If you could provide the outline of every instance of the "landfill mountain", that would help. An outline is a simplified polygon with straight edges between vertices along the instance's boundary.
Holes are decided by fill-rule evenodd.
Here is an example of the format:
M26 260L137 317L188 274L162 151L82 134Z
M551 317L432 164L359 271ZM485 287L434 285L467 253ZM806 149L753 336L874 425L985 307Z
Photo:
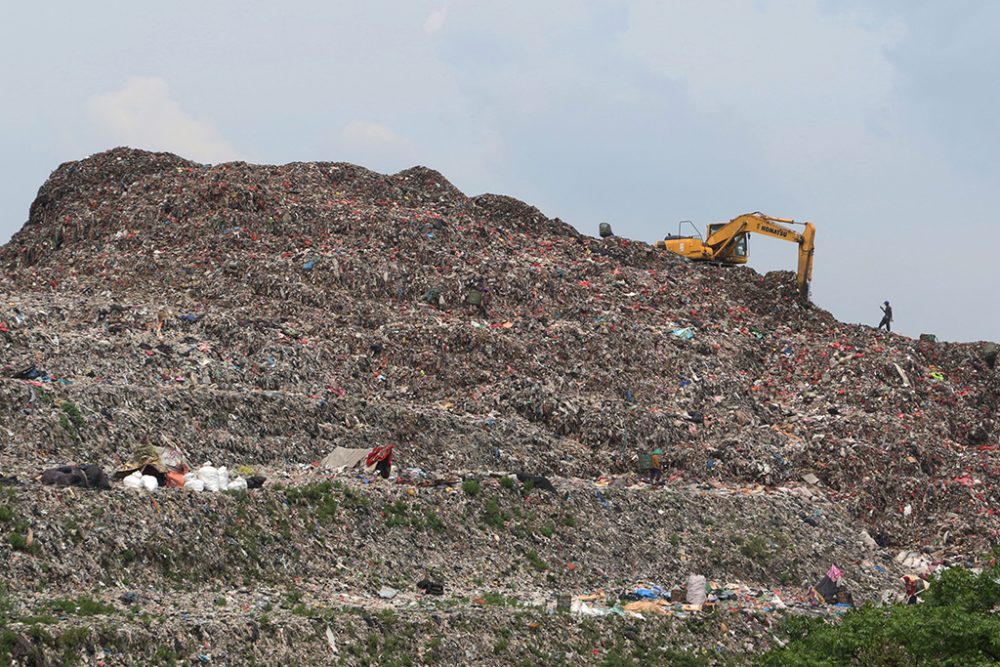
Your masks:
M667 660L676 653L707 662L743 658L771 645L778 612L654 620L544 613L556 596L621 591L641 580L675 587L694 572L750 592L741 609L760 609L776 590L791 608L836 561L858 599L878 600L906 568L972 563L998 540L999 382L995 345L923 342L837 321L826 310L798 301L792 274L698 265L624 237L592 238L516 199L495 195L466 196L431 168L416 167L388 177L347 163L201 165L170 154L119 148L60 166L39 190L26 224L0 251L0 482L11 482L0 502L1 615L7 614L0 654L44 664L58 656L97 665L179 660L234 664L288 660L322 663L596 663L616 656ZM269 478L262 489L218 496L168 488L146 493L115 485L108 491L41 486L37 475L55 464L94 463L110 471L146 445L180 448L191 463L245 466ZM324 471L315 464L337 446L361 448L396 444L394 479ZM640 458L656 447L663 451L665 484L641 482ZM549 479L553 492L502 476L516 471ZM415 583L425 577L444 581L445 596L424 596Z

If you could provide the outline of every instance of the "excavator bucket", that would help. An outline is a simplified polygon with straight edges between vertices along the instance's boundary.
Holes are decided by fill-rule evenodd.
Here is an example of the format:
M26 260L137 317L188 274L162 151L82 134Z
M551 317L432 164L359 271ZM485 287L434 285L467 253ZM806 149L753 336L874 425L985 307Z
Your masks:
M799 257L797 277L797 282L800 296L803 301L809 301L809 293L812 276L814 249L815 226L810 223L806 223L799 246Z

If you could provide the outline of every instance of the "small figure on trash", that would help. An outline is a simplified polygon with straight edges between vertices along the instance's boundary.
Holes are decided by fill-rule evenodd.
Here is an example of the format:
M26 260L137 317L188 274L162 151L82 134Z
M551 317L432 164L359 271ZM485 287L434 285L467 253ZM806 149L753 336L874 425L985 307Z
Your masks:
M924 578L916 574L908 574L902 576L904 587L904 597L907 605L912 605L916 604L920 601L918 596L928 589L930 585Z
M883 317L878 326L879 331L884 326L887 332L891 332L891 323L893 319L892 309L889 301L885 301L883 306L880 307L883 313Z
M650 483L655 483L661 481L663 473L662 451L659 447L652 450L650 457L649 478Z

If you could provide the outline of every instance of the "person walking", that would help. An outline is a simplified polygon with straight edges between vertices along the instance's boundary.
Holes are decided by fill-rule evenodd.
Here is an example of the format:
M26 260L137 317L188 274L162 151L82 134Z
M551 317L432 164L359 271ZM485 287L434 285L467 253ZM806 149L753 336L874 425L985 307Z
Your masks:
M659 448L655 448L651 453L651 466L649 469L650 482L652 483L659 482L662 478L663 471L662 456L662 450Z
M881 309L883 313L883 317L878 327L879 331L884 326L887 332L891 332L891 323L893 318L892 309L889 301L885 301Z

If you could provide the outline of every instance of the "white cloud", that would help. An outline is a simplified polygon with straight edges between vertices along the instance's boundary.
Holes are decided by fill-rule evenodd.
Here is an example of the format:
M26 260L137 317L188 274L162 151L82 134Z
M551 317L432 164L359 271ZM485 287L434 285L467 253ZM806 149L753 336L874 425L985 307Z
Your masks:
M214 163L237 159L238 152L222 138L211 123L196 118L183 109L171 96L166 81L157 77L131 77L119 91L91 96L85 104L90 120L114 143L153 150L165 150L193 160Z
M663 3L653 0L639 0L631 6L629 30L619 36L622 49L657 74L682 85L697 108L719 120L741 125L756 136L771 162L798 172L807 162L827 159L838 160L855 153L883 150L883 137L873 130L873 121L883 120L888 128L896 125L892 110L899 76L885 52L905 34L899 22L869 22L855 14L828 12L819 0L801 0L797 2L725 0L713 3Z
M374 122L364 121L351 121L341 131L341 137L351 143L372 145L387 146L400 143L402 141L391 128Z
M346 124L339 133L338 149L343 152L343 159L357 163L372 169L389 172L412 166L418 153L413 143L405 138L398 135L392 128L376 122L361 120L356 120Z
M428 34L434 34L442 30L447 16L446 10L439 10L431 13L424 22L423 27L424 31Z

